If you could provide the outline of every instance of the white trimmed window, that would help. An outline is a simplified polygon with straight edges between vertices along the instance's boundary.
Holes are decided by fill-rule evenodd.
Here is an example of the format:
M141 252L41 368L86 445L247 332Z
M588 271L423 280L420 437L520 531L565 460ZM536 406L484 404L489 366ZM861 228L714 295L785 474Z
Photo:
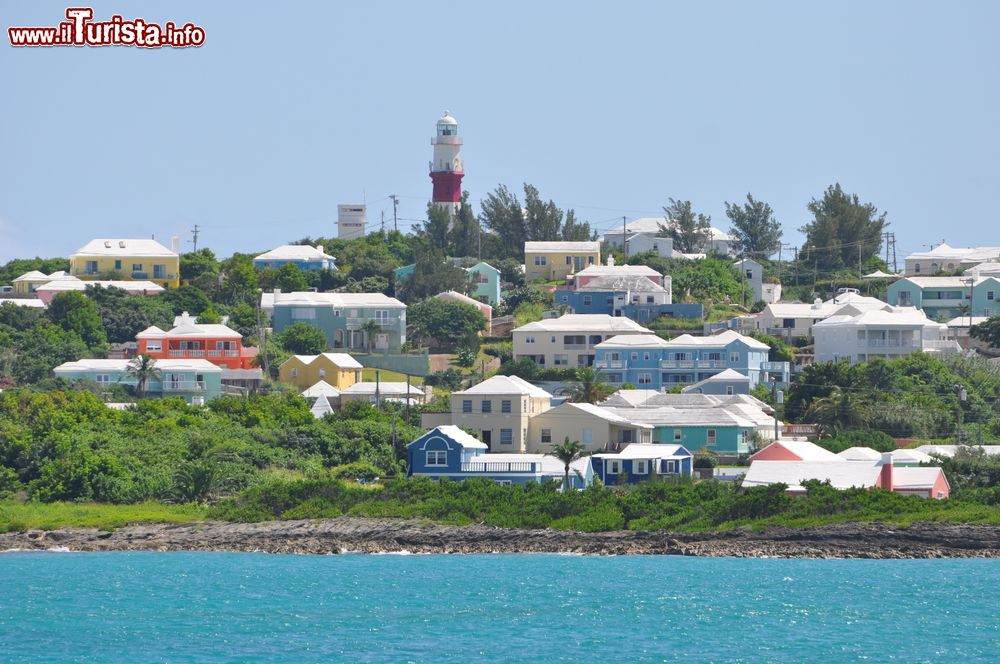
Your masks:
M326 374L326 369L324 368L320 368L319 371L319 377L321 378L325 378Z
M95 381L100 385L105 386L111 383L111 379L110 374L96 374L95 377Z
M643 459L642 461L638 459L633 461L634 467L634 474L639 475L644 475L648 474L648 461Z
M534 344L536 339L532 336L526 336L525 339L525 343L530 344Z
M652 373L639 373L637 379L638 385L648 385L652 383Z
M298 376L298 369L293 367L290 372L292 378L297 378Z
M707 429L707 444L713 445L716 443L717 435L716 429Z
M162 351L162 342L158 340L156 341L147 341L146 348L147 352L158 352Z
M291 316L293 320L315 320L316 316L316 312L314 308L298 307L292 307Z
M606 473L609 475L617 475L622 472L621 467L621 460L608 460Z
M682 439L682 430L680 429L674 429L673 432L673 440L676 441L681 441Z
M512 409L512 404L511 400L501 400L501 413L507 414L511 413Z
M541 431L541 443L552 443L551 429L549 428L542 428Z
M584 306L588 306L592 305L592 296L590 295L584 295L583 298L583 304Z
M462 400L462 412L467 414L472 412L472 400Z
M447 452L444 450L430 450L426 452L426 466L447 466Z
M483 400L481 404L481 413L486 414L492 413L492 400Z
M546 257L544 256L535 256L534 259L534 264L537 266L542 266L546 265Z
M730 359L730 363L737 364L740 362L741 356L740 352L731 352L729 357Z
M506 428L500 428L500 444L505 445L512 445L513 441L512 436L512 429Z

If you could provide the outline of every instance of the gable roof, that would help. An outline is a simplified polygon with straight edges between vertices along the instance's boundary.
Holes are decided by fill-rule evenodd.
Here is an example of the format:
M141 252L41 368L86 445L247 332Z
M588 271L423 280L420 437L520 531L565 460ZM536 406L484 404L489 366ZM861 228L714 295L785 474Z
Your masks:
M769 450L775 448L782 448L802 461L842 461L843 458L809 441L784 440L775 441L750 457L749 459L751 463L755 463L755 458Z
M322 356L339 368L344 369L363 369L363 365L347 353L328 353L330 352L316 355L293 355L290 359L296 359L304 365L308 365Z
M112 359L86 358L75 361L66 362L54 369L54 371L88 371L95 370L118 371L126 371L131 360L127 359ZM155 366L165 372L170 371L195 370L210 373L222 373L222 368L204 359L159 359L155 361Z
M869 447L856 447L847 448L836 455L846 460L857 461L881 461L881 453Z
M321 380L302 391L301 395L308 398L317 397L339 396L341 391L324 381Z
M662 338L654 334L628 334L626 335L617 335L609 338L599 344L595 345L595 349L627 347L669 347L669 342Z
M453 290L437 293L434 297L438 299L454 301L460 302L474 307L481 311L489 310L492 313L492 306L487 303L482 302L463 294Z
M600 253L600 242L594 241L526 241L524 244L524 253Z
M106 257L111 256L134 257L152 257L175 258L179 255L153 239L102 239L92 240L72 254L71 257Z
M726 369L716 374L708 377L702 380L682 388L682 393L694 392L698 389L710 383L737 382L744 382L749 383L750 379L749 376L740 373L733 369Z
M742 482L743 488L781 483L786 484L791 491L804 491L802 483L809 480L828 481L836 489L859 488L870 488L875 486L881 469L879 465L869 462L838 459L837 461L756 461L751 464Z
M592 415L609 422L621 426L628 426L638 428L652 428L651 425L642 422L638 422L630 418L624 417L610 409L593 404L585 403L566 402L556 408L567 410L575 410Z
M408 448L428 439L434 435L438 435L449 439L464 448L488 450L488 446L455 425L441 425L427 432L408 444Z
M603 453L592 455L601 458L632 459L656 459L670 457L677 457L692 456L690 452L681 445L667 444L661 444L631 443L617 453Z
M944 471L939 467L902 467L894 466L892 482L894 490L904 489L905 490L929 490L933 488L939 477L944 476ZM946 475L943 480L948 484Z
M615 317L605 314L566 314L561 317L532 322L515 329L514 332L579 331L610 332L637 332L652 333L652 331L625 317Z
M629 234L638 233L660 233L660 225L667 226L675 222L669 221L663 217L642 217L634 220L625 225L625 232ZM717 228L711 226L711 240L716 241L723 241L732 240L732 236L729 235ZM621 235L621 230L619 228L606 231L604 235Z
M734 342L740 342L751 348L761 350L770 350L768 345L752 337L741 334L732 330L726 330L717 334L709 336L694 336L690 334L682 334L670 340L668 345L680 347L684 346L713 347L723 348Z
M269 251L256 256L253 260L278 260L301 261L334 260L334 257L315 247L307 245L283 245Z
M552 399L552 395L543 389L532 384L517 376L506 376L497 374L465 390L452 392L453 395L490 395L519 394Z
M15 283L25 281L42 281L49 280L52 278L37 270L34 270L27 272L12 280L12 283Z

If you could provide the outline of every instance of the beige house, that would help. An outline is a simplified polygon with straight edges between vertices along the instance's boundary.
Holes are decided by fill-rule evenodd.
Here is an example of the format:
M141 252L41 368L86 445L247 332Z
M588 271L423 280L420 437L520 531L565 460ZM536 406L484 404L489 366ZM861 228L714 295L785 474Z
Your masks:
M518 377L496 375L464 391L453 392L451 396L451 424L472 432L483 442L488 445L491 452L526 452L529 424L531 418L550 409L552 395Z
M279 381L297 387L301 392L320 381L324 381L338 390L342 391L361 380L362 365L347 353L324 353L317 355L294 355L279 366Z
M577 368L593 365L596 345L616 335L633 334L653 334L652 331L625 317L614 317L604 314L568 314L558 318L535 321L512 330L514 360L528 358L540 366L548 368Z
M584 445L588 452L615 451L630 443L652 443L653 426L649 424L633 422L607 409L592 404L566 402L531 418L529 425L527 452L549 453L555 445L563 443L567 438L571 441L578 441Z

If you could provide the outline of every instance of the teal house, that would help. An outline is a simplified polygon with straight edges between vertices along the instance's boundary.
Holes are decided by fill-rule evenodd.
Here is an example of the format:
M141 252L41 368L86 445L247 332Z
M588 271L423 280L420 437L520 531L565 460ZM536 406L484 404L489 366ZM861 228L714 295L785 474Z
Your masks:
M462 268L469 274L470 280L469 296L479 301L497 307L500 301L500 271L486 262L480 262L468 267L461 266L462 259L450 259ZM414 273L415 263L394 269L394 283L397 288Z
M298 322L319 328L327 337L328 348L387 353L399 353L406 340L406 305L398 300L380 293L332 293L302 292L284 293L275 290L273 302L272 325L274 332L279 333Z
M145 387L145 397L179 397L194 405L202 404L222 394L222 368L204 359L163 359L154 361L157 375L149 379ZM137 378L129 372L129 359L82 359L77 361L67 362L54 369L55 377L71 381L84 380L94 382L102 386L120 384L137 388Z
M988 317L1000 314L1000 280L992 276L985 277L909 277L896 281L887 288L887 302L895 306L911 306L924 311L928 318L943 322L959 316L983 316Z

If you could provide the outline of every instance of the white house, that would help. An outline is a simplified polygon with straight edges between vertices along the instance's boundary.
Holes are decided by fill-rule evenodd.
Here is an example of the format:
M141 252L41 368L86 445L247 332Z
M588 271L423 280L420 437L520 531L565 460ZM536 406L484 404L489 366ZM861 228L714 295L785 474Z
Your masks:
M659 217L639 218L628 223L623 228L614 228L605 232L603 240L613 247L621 247L623 240L623 234L626 243L631 242L636 235L646 235L654 238L662 233L661 228L669 223L665 218ZM706 251L727 255L732 254L733 237L712 226L710 240L708 246L703 249ZM629 253L639 253L629 246ZM674 252L672 257L678 255Z
M643 327L631 319L603 314L568 314L557 318L532 322L512 330L514 360L528 358L540 366L558 368L591 366L594 360L595 346L610 337L623 334L652 334L651 330Z
M530 418L551 408L552 394L516 376L495 375L466 390L451 392L451 424L478 433L478 437L491 451L518 452L527 452L528 427Z
M939 271L952 272L962 269L967 269L984 262L1000 259L1000 247L956 248L943 242L927 252L918 252L908 255L905 259L905 276L933 275Z
M763 266L755 260L748 258L743 258L732 265L740 275L741 280L750 286L754 303L762 301L766 304L771 304L780 301L781 293L781 283L765 283L763 279Z
M742 317L740 326L741 330L754 329L786 339L796 337L812 337L812 328L814 324L836 314L855 315L870 310L884 309L890 306L886 302L872 297L862 296L857 293L849 292L841 294L827 301L817 299L812 303L778 302L767 305L764 310L754 316Z
M957 342L949 339L947 325L930 320L923 312L912 307L888 307L888 310L871 310L855 315L835 315L814 324L812 330L815 341L815 361L820 362L845 360L853 364L877 357L896 358L918 351L938 353L955 353L961 350Z

